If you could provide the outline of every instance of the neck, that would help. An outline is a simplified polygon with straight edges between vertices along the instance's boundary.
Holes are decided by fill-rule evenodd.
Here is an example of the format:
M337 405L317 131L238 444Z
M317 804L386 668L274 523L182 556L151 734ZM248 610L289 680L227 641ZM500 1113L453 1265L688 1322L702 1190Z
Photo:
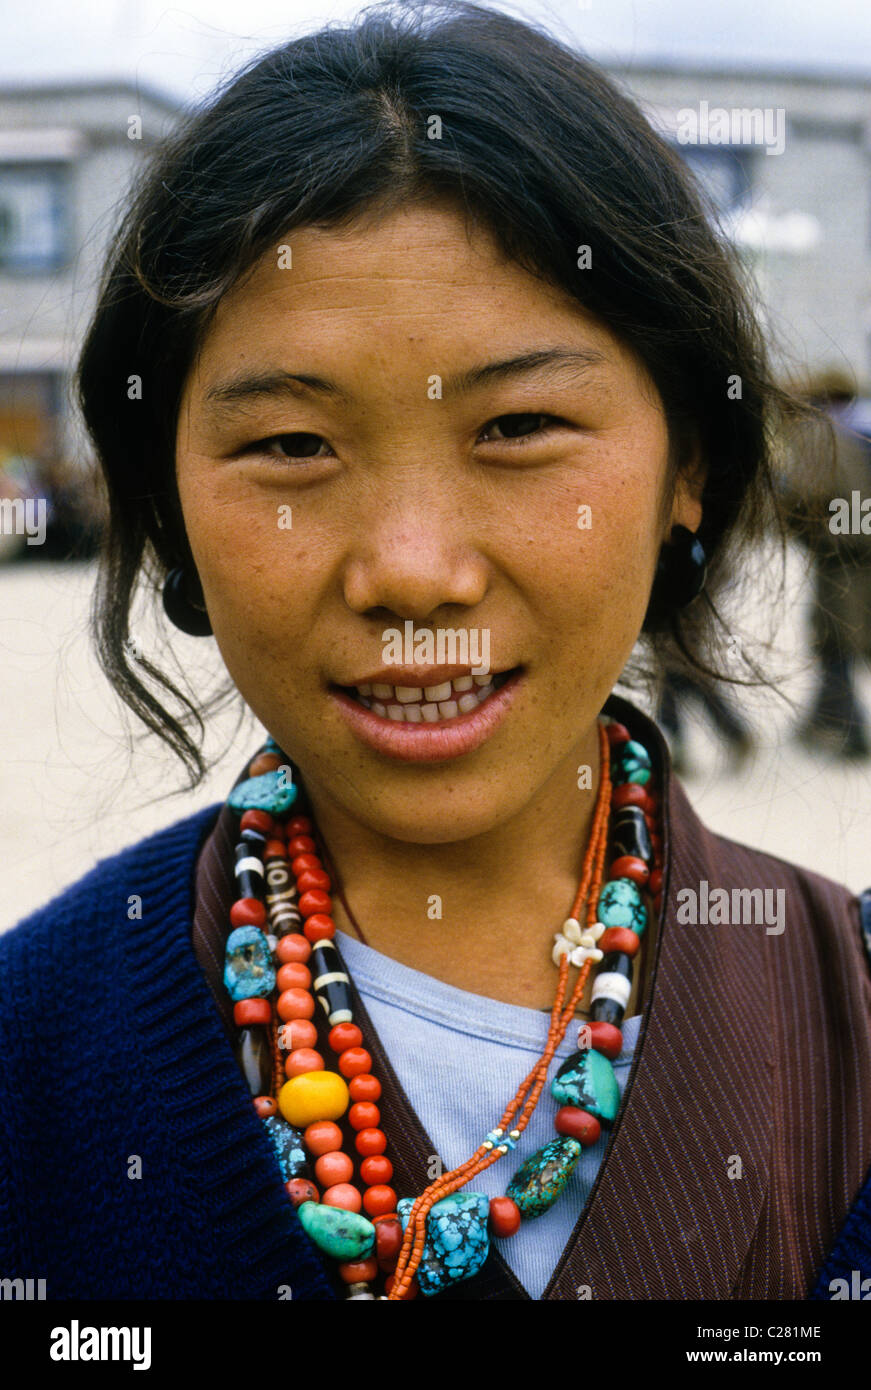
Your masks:
M520 813L486 832L463 840L421 844L381 835L351 816L319 785L306 782L306 790L334 876L334 919L339 929L356 936L355 928L341 901L340 889L369 947L449 984L502 1001L550 1010L553 1001L556 976L551 956L554 936L571 910L589 837L599 778L598 732L595 724ZM585 763L593 769L591 790L577 787L577 767Z

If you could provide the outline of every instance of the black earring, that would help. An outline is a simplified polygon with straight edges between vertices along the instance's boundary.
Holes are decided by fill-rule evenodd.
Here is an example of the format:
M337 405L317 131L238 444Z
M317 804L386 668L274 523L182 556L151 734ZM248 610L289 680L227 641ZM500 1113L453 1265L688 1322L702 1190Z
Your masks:
M187 595L185 584L186 577L183 567L176 567L168 573L163 589L163 603L164 609L171 622L182 631L192 636L207 636L213 633L206 606L193 602Z
M695 534L682 525L674 525L670 542L663 546L657 566L650 602L645 621L662 618L669 610L684 608L696 598L703 589L706 581L707 555L701 542Z

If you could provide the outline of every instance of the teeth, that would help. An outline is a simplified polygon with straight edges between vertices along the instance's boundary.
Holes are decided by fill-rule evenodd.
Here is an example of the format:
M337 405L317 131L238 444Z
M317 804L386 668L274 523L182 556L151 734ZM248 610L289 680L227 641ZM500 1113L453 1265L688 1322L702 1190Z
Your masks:
M466 676L453 679L452 685L455 692L460 693L472 690L474 682L472 676Z
M394 694L394 686L386 684L373 684L372 689L372 694L379 700L385 700L393 698Z
M494 688L493 684L488 684L488 685L480 688L478 692L478 698L479 702L488 696L493 692Z
M385 705L376 700L373 700L371 706L372 710L377 714L383 717L388 713Z
M404 704L420 701L422 694L422 689L417 687L408 687L396 686L395 691L397 701Z
M424 721L432 723L439 719L439 712L438 705L434 703L429 703L421 705L421 711Z
M462 694L457 704L461 713L469 712L477 707L480 702L478 694Z
M440 714L443 718L454 718L458 713L458 703L454 700L444 700L438 703L438 707Z
M451 681L447 681L440 684L424 688L424 693L428 701L435 702L449 701L452 691Z
M399 704L391 704L387 706L387 717L392 720L397 721L404 721L404 708Z
M480 687L485 685L489 682L491 678L489 674L485 675L476 675L472 677L475 685Z
M421 707L415 704L411 704L404 708L404 717L406 722L418 723L422 721Z
M373 688L371 684L363 684L357 687L357 689L360 695L371 696L373 692Z

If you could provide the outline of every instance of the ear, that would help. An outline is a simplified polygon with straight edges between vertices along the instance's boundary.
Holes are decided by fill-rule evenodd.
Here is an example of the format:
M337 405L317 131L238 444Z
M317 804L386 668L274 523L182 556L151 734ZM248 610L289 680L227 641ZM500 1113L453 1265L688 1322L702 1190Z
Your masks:
M693 532L697 531L701 522L703 510L702 499L708 471L706 463L703 459L698 441L694 440L692 447L685 456L679 468L675 479L669 528L679 524Z

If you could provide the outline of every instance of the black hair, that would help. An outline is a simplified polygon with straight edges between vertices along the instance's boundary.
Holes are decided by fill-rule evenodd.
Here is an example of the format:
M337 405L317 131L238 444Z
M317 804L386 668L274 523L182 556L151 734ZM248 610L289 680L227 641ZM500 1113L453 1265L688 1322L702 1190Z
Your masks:
M686 466L694 439L707 469L700 537L709 561L707 595L684 610L652 602L644 630L655 663L684 666L702 677L727 678L715 663L718 618L713 599L735 568L735 558L776 514L771 451L775 419L795 406L773 378L741 260L718 232L707 203L682 160L599 66L533 24L464 0L388 3L365 9L350 26L336 24L291 41L253 60L158 148L143 173L115 237L78 370L78 396L105 481L109 515L93 611L93 632L102 668L128 706L183 759L194 787L208 770L190 724L204 732L203 714L234 693L231 685L209 703L184 693L150 661L130 662L130 608L140 577L156 585L178 564L194 573L175 482L175 435L180 396L194 356L221 296L295 226L336 227L416 201L447 199L488 230L508 258L571 295L639 356L664 402L675 470ZM591 247L591 268L579 268L579 246ZM428 121L441 120L441 139L428 138ZM142 378L141 400L128 390L131 376ZM166 696L181 702L177 718L163 705Z

